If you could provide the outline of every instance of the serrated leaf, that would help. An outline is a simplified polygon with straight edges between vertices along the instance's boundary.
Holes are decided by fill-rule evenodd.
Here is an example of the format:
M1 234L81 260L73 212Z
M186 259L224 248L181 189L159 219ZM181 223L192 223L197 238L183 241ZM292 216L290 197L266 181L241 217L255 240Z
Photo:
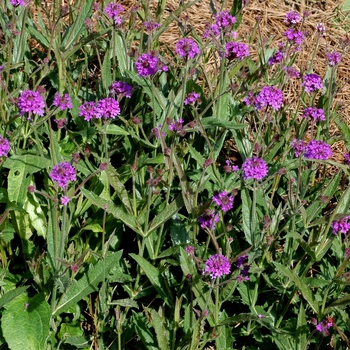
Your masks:
M47 231L47 223L46 216L43 211L34 193L30 196L27 196L24 205L24 209L28 214L28 215L31 225L36 231L38 235L44 237L44 239L46 239Z
M9 291L4 294L0 299L0 308L1 308L6 304L13 300L15 298L23 293L30 286L23 286Z
M166 323L164 319L153 309L151 311L151 318L152 316L151 323L152 325L155 330L157 339L158 347L161 350L167 350L171 347L170 346L169 342L170 336L169 332L165 325Z
M112 124L107 124L97 129L100 131L100 132L109 135L118 135L127 136L130 134L125 129L119 126Z
M237 124L236 122L224 120L217 119L216 117L207 117L202 119L202 123L204 127L204 128L217 127L223 127L230 130L234 129L238 130L243 129L247 126L243 124ZM226 108L227 110L227 105Z
M290 281L292 281L301 293L310 306L314 311L317 315L319 312L319 306L312 292L301 278L296 275L294 271L291 270L287 267L279 263L275 262L273 262L277 270L285 276L289 278Z
M350 294L346 294L341 298L333 302L325 308L324 314L327 314L332 312L333 310L334 309L338 307L344 307L350 304Z
M136 301L132 299L128 298L123 299L113 300L113 301L109 303L112 305L119 305L125 307L133 307L138 309L139 307Z
M170 306L169 293L165 283L164 278L157 268L152 265L152 264L142 257L138 255L132 253L128 254L136 261L143 270L152 285L156 290L164 301Z
M150 331L145 321L138 314L134 313L134 321L137 335L139 336L143 344L147 350L158 350L158 348L155 341L154 336Z
M297 338L297 346L298 346L297 350L304 350L307 342L307 337L309 333L309 328L308 330L305 312L304 308L303 303L301 303L298 315L297 324L297 332L296 330Z
M49 306L45 299L44 294L39 294L30 300L29 301L29 305L27 307L28 297L24 294L22 294L6 305L6 308L2 315L2 320L1 325L3 334L8 345L13 350L42 350L46 349L45 345L50 329L50 325L51 311Z
M112 252L108 253L105 260L100 260L81 277L78 281L74 281L67 291L62 297L59 301L53 313L54 315L58 315L76 303L96 290L99 283L102 282L105 277L103 271L107 275L108 273L113 267L120 259L122 254L122 250L117 252Z

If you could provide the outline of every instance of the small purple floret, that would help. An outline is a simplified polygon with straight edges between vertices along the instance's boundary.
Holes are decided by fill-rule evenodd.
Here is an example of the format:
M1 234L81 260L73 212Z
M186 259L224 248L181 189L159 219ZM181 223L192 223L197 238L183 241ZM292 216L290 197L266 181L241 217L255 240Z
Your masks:
M229 261L224 255L220 254L216 254L214 255L213 255L206 261L205 266L202 273L203 275L208 274L209 274L211 279L216 279L214 278L220 277L224 275L228 275L230 272L230 263Z

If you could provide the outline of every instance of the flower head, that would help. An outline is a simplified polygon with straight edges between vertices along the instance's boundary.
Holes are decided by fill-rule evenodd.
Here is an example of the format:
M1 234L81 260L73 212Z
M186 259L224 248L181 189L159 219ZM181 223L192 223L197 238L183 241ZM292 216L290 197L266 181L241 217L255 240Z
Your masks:
M270 106L275 110L277 111L282 106L283 100L283 95L282 91L277 88L273 86L265 86L256 97L255 102L255 107L259 110L264 107L268 107Z
M18 100L18 106L21 116L25 113L32 113L36 114L42 117L44 113L44 109L46 106L44 99L38 91L26 90L24 91L23 91Z
M269 58L268 63L269 67L270 66L280 62L283 60L284 54L282 51L277 51Z
M195 92L190 92L192 93L187 94L186 98L184 100L184 104L187 105L195 103L196 101L200 96L200 94Z
M69 94L66 94L62 96L57 92L54 97L53 105L63 110L70 108L72 108L72 102L70 97Z
M227 212L228 210L232 209L234 200L234 197L229 195L226 191L223 191L213 196L212 200L223 212Z
M297 12L291 11L286 13L286 17L284 21L287 25L293 25L297 24L301 22L302 18Z
M262 159L255 156L251 158L247 158L245 161L242 165L243 172L243 176L244 180L252 179L261 180L266 176L268 172L268 168L266 162Z
M62 196L60 200L60 201L62 205L67 206L68 202L69 204L70 198L66 196Z
M338 220L336 220L331 223L331 227L333 228L333 234L342 233L347 234L350 229L350 216L346 216Z
M83 116L84 118L84 120L89 121L94 118L101 118L102 114L101 115L101 111L98 107L95 102L88 101L79 107L79 116Z
M333 323L327 320L323 320L323 321L316 325L316 330L322 333L324 337L329 335L329 327L330 329L333 325Z
M204 267L202 275L209 274L211 278L211 279L215 279L216 277L220 277L224 275L228 275L230 272L230 263L229 261L224 255L220 254L216 254L209 257L205 264L205 269Z
M185 136L186 132L184 129L184 121L183 119L179 119L179 120L171 122L168 127L171 131L175 132L181 136Z
M306 149L304 155L305 158L308 158L321 160L325 160L329 159L332 155L332 151L330 146L324 142L320 140L312 140L307 144Z
M295 156L298 157L304 154L306 150L306 146L307 146L306 142L302 140L294 139L291 143L291 147L293 148Z
M200 52L198 45L193 39L189 38L183 38L176 43L176 48L175 50L177 54L187 60L189 58L193 58L201 53Z
M320 108L308 107L309 108L305 108L303 112L303 118L310 120L308 121L313 121L315 122L323 120L325 120L324 110Z
M160 24L153 21L145 21L147 22L143 22L143 25L148 33L151 33L159 27L160 27Z
M335 51L334 52L326 53L327 61L328 61L328 65L332 67L340 63L341 59L341 54Z
M322 23L318 23L316 26L316 30L321 36L325 36L326 34L326 28L324 24Z
M167 66L166 66L161 62L157 56L145 53L140 56L137 60L135 64L136 69L138 74L143 77L144 77L155 74L156 72L161 70L165 71L167 70Z
M223 12L218 12L215 16L216 23L215 21L215 23L219 28L224 29L231 29L232 27L236 22L236 18L229 13L229 11L221 11Z
M305 38L304 33L293 28L289 28L288 30L284 32L284 34L287 39L290 43L290 44L295 45L296 50L299 51L302 44Z
M8 140L3 138L4 137L0 136L0 156L4 156L7 157L10 149L10 144Z
M15 7L19 6L23 6L22 7L26 5L27 5L28 1L29 0L10 0L11 5Z
M54 166L50 174L51 179L56 183L57 183L59 187L64 188L68 187L67 186L69 181L75 181L76 179L76 172L75 168L69 163L67 162L63 162Z
M249 56L249 50L248 46L244 43L238 42L228 42L225 47L225 57L229 59L230 60L236 59L241 60L245 59L244 58Z
M290 79L294 78L298 78L298 79L300 78L300 74L298 70L294 67L292 66L290 67L283 67L283 69L286 73L286 76Z
M100 110L101 116L105 118L105 119L114 118L118 115L120 114L120 107L118 101L113 98L108 97L108 98L103 99L98 101L98 103L97 108Z
M306 74L304 77L302 85L307 93L309 93L319 89L323 89L324 86L323 85L322 79L316 74L310 73L312 74Z
M118 81L114 81L109 88L110 92L114 94L118 97L122 97L131 98L131 95L133 88L132 86L124 82Z
M106 14L118 24L120 25L122 22L122 18L119 16L122 11L124 11L124 10L123 6L117 3L110 3L105 9Z
M153 128L152 131L152 132L157 139L161 139L163 136L163 139L166 135L166 133L162 131L163 124L159 124L158 127Z
M215 211L214 210L206 209L205 211L198 219L200 226L203 229L207 229L205 228L214 229L215 227L217 222L219 222L219 215L215 213Z

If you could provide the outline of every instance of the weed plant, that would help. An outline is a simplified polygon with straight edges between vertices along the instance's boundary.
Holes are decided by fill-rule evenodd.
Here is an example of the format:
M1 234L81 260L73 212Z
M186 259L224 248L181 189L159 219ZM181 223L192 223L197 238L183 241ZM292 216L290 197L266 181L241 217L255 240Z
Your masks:
M246 41L239 35L242 11L249 1L234 1L233 8L220 8L212 2L212 20L201 35L186 23L185 10L199 1L183 2L169 15L165 14L166 0L150 6L148 1L140 1L130 11L113 2L78 0L62 7L59 1L0 1L1 50L0 95L1 217L0 221L1 291L1 349L23 350L60 349L159 349L163 350L228 349L344 349L348 346L349 314L350 250L348 242L350 227L349 154L344 155L344 164L334 160L332 144L342 139L350 148L350 130L339 114L334 99L338 91L337 68L347 47L345 40L342 53L329 50L323 59L329 64L325 76L315 74L313 67L320 37L328 38L323 23L315 23L315 49L305 68L295 64L307 34L304 25L306 15L291 11L286 14L284 40L280 42L265 42L260 35L259 18ZM160 38L172 21L177 21L181 33L172 48L160 43ZM299 97L293 100L286 95L292 87ZM336 127L340 130L336 137L329 132Z

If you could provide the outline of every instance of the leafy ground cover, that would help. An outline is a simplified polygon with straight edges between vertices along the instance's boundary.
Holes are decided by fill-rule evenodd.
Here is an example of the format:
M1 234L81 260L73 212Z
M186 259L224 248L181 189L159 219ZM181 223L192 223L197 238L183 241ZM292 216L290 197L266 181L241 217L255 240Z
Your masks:
M347 57L350 40L341 30L347 26L347 15L338 4L320 3L321 11L314 9L314 3L283 3L272 10L256 1L212 2L98 2L87 0L70 3L15 0L1 2L0 131L1 180L0 194L1 318L0 349L173 349L347 349L349 330L350 190L348 186L350 134L346 116L348 105ZM338 14L327 18L328 10Z

